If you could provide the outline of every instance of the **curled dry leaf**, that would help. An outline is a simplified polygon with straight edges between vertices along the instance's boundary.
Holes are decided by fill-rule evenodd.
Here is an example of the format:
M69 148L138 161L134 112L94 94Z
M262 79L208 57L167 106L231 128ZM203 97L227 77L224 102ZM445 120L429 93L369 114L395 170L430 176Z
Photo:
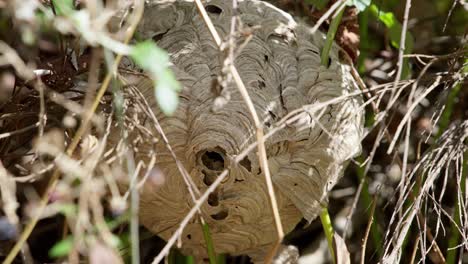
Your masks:
M350 254L348 250L345 242L341 236L336 233L335 233L333 237L335 257L336 259L334 263L339 264L350 264Z

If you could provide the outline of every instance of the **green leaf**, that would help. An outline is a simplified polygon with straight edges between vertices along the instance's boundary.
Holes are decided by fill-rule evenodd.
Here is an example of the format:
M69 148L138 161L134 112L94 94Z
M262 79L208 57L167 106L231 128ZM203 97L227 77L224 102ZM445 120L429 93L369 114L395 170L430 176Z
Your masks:
M155 83L155 96L160 107L163 113L170 115L174 113L177 107L178 103L178 97L177 90L180 90L178 83L175 79L171 71L168 69L165 73L160 75L158 79Z
M389 30L391 43L395 48L399 48L399 45L401 36L402 26L396 18L392 12L386 12L381 10L373 3L370 8L372 14L378 18ZM414 40L413 36L408 32L406 36L405 46L407 53L411 52L414 44Z
M78 210L76 205L71 203L60 203L62 204L58 204L58 208L57 208L60 213L67 217L73 217L77 215Z
M52 0L53 5L56 13L58 16L69 15L72 11L73 13L74 7L73 0Z
M371 3L371 0L348 0L346 4L349 6L354 6L361 12L365 10Z
M154 81L156 99L163 113L170 115L174 113L178 104L178 96L177 92L180 91L181 87L172 71L168 68L169 62L169 57L165 51L156 46L153 42L145 41L134 46L131 53L131 57L140 67L149 72Z
M325 6L326 7L329 1L330 0L306 0L306 4L307 3L314 5L318 10L322 10Z
M165 51L156 46L153 42L149 41L145 41L137 44L134 46L131 52L131 56L133 59L140 67L149 72L155 77L162 73L167 67L169 63L169 57Z
M62 257L67 256L72 249L73 247L73 237L71 236L68 237L56 243L49 251L49 256L52 258L58 258Z
M376 17L388 28L391 45L396 48L400 48L400 41L401 37L402 27L401 23L396 19L395 15L391 12L387 12L380 10L378 6L373 3L370 7L371 13ZM412 35L407 31L405 41L405 49L404 53L407 54L412 53L414 44L414 39ZM409 60L405 57L403 65L403 72L402 74L403 78L409 75L410 69Z

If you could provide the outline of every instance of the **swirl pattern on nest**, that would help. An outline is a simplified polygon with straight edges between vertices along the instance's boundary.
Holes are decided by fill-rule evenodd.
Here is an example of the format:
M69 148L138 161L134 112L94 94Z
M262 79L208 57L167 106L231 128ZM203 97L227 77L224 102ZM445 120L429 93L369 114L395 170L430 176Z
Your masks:
M309 26L295 22L291 16L267 3L253 0L239 2L238 14L244 28L252 28L252 38L236 55L235 64L246 86L266 131L272 129L277 122L293 111L302 108L297 121L288 125L266 141L268 160L277 192L278 203L285 231L290 232L303 216L310 222L319 214L321 205L326 203L326 194L342 174L348 160L359 153L363 124L363 114L360 96L348 96L357 91L347 66L339 62L337 46L332 47L329 67L320 66L320 53L325 37L319 32L311 34ZM254 123L234 83L229 83L220 89L216 89L217 78L222 71L225 54L219 51L208 30L192 2L181 0L165 4L154 0L147 6L144 17L138 31L139 37L156 39L158 45L168 51L174 72L183 86L178 109L172 117L165 116L158 110L150 81L144 78L138 81L139 90L144 94L163 128L174 151L202 193L224 168L230 168L229 176L202 207L202 214L210 227L216 251L236 254L260 252L273 242L276 236L266 188L256 153L252 152L239 164L232 164L233 157L256 140ZM165 176L165 184L156 190L144 187L141 192L140 219L145 226L166 239L170 237L193 203L175 162L162 141L155 145L157 156L156 165ZM205 6L217 30L224 39L228 36L233 12L230 1L211 0ZM206 256L202 231L196 219L186 228L181 238L183 252L197 256ZM344 98L315 112L317 105L338 97ZM212 109L220 98L225 99L223 105ZM245 37L238 35L237 42L240 47ZM139 159L146 160L142 154Z

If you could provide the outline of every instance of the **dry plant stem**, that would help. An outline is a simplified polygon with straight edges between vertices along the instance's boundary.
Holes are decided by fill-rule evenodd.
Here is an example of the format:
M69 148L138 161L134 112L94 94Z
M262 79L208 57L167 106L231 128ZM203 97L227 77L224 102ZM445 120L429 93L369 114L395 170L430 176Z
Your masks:
M39 123L39 138L41 138L42 137L44 133L44 129L46 125L47 119L45 108L44 88L44 85L40 79L38 79L37 83L36 81L37 90L39 90L40 104Z
M163 139L167 149L168 149L177 165L178 169L180 172L186 184L190 194L194 202L195 203L200 195L200 192L182 163L177 157L171 146L165 133L160 125L158 120L155 115L153 111L146 111L146 114L151 118L154 123L155 128ZM207 253L209 257L210 263L216 263L216 255L210 232L209 227L205 220L203 218L200 210L198 210L200 222L204 236L207 248ZM145 98L138 89L132 89L136 94L142 101L148 109L150 109L149 105ZM126 79L120 78L123 83L126 83ZM143 183L143 179L141 183Z
M377 195L374 195L374 197L370 213L370 218L369 218L365 233L362 244L361 249L361 264L364 264L365 262L365 258L366 248L367 242L371 228L372 225L374 221L374 215L377 202Z
M165 246L155 258L152 263L157 264L168 254L170 250L182 233L185 227L207 199L210 194L215 191L228 174L229 170L226 169L221 172L215 180L196 202L189 212L181 222L171 238L167 242ZM307 111L302 107L291 112L276 123L274 128L270 129L264 138L265 140L272 136L277 132L286 127L287 125L297 121L301 117L300 113ZM370 89L366 89L361 92L356 92L341 96L340 97L331 99L325 102L319 103L306 110L312 113L331 105L338 103L344 99L360 95L378 88L374 88ZM258 146L259 142L257 141L248 146L234 158L233 162L237 164L245 158L254 148Z
M311 30L312 34L316 32L323 22L327 20L333 13L333 12L339 8L344 8L346 0L342 0L334 3L319 19Z
M36 213L28 223L18 239L17 242L11 250L3 262L3 264L8 264L12 263L14 259L32 232L45 208L48 202L49 192L55 188L58 179L60 175L60 171L56 169L50 179L45 192L42 197L38 205ZM101 86L91 107L85 116L79 128L66 151L67 156L71 156L75 150L82 136L88 128L89 123L97 108L101 99L108 87L113 76L117 74L117 69L123 55L119 54L116 58L111 72L108 72ZM127 43L131 40L138 23L143 15L144 4L143 0L137 0L134 21L127 30L127 34L124 42Z
M216 190L216 189L224 180L228 174L229 170L225 168L219 175L216 179L200 197L196 202L189 212L181 222L179 226L170 239L169 239L164 247L152 262L154 264L159 264L163 259L169 252L171 248L175 243L178 239L182 233L185 227L198 211L202 205L208 198L209 195ZM233 161L236 164L243 160L258 144L258 142L253 142L249 147L245 148L242 152L237 155ZM268 138L285 126L280 126L279 129L274 130L269 132L265 137Z
M139 244L139 224L138 220L139 194L135 182L130 179L131 183L129 189L130 187L130 225L131 247L131 260L132 264L138 264L140 259ZM126 154L127 164L129 175L136 174L134 157L133 156L133 152L129 151Z
M429 93L436 88L442 77L440 75L436 80L436 82L427 89L413 104L407 104L408 109L406 114L400 123L394 135L390 145L386 154L390 154L393 150L398 140L399 136L401 132L405 126L405 121L409 121L411 117L411 114L416 106L423 100L424 100ZM436 62L442 60L451 58L455 58L457 56L464 54L459 51L453 53L442 56L432 57L432 60L424 66L415 82L412 85L412 91L410 97L411 100L419 82L425 74L430 67ZM441 129L436 138L440 137L440 136L445 129ZM445 123L441 125L448 126ZM466 51L464 48L461 52Z
M413 264L414 262L418 251L420 240L421 239L420 236L418 236L415 243L409 263Z
M403 69L403 58L404 52L406 48L406 38L408 22L409 18L409 14L411 6L411 0L406 0L404 16L403 20L401 33L399 47L398 59L397 66L397 70L396 77L393 84L394 89L397 85L401 78L402 73ZM393 98L394 93L392 91L392 95L391 97Z
M178 229L174 233L170 239L169 239L164 247L160 252L155 258L152 263L155 264L159 264L163 260L166 255L168 255L171 248L182 234L185 227L196 213L197 213L201 206L208 198L209 194L213 192L224 179L228 174L229 171L226 169L221 173L213 183L203 194L196 202L195 204L180 224ZM236 163L237 162L241 161L236 159Z
M278 239L277 244L281 243L284 236L284 232L282 226L273 185L268 165L263 128L252 101L242 80L232 61L229 67L234 80L244 100L256 126L256 133L258 145L258 154L261 168L264 173L273 214L278 235ZM218 47L221 48L222 43L220 37L200 0L195 0L195 4Z
M368 97L369 97L373 94L370 93L374 90L372 88L368 89L367 88L354 67L353 66L351 71L358 84L358 85L361 89L361 91ZM431 243L434 243L435 247L433 249L438 257L438 258L442 259L444 258L440 249L438 246L436 241L432 239L433 237L431 230L427 229L426 228L426 233L427 233L429 238L430 238ZM388 142L392 142L392 137L390 133L386 127L385 127L383 131L383 133L385 136ZM377 105L373 102L371 102L371 105L373 109L376 114L380 113L380 110ZM402 167L403 161L397 156L396 160L400 167ZM419 212L418 211L418 216L420 219L425 221L425 217ZM411 192L411 200L414 201L415 199L414 194L413 196ZM450 54L450 57L451 56L459 53L457 52L455 53ZM431 85L432 89L437 86L435 85ZM442 56L438 58L446 58L446 56ZM349 213L352 214L353 210ZM393 90L394 92L395 88L394 86ZM438 248L439 250L435 249ZM348 60L350 59L349 57Z
M433 263L446 263L445 258L436 241L432 233L428 227L427 228L426 220L420 212L418 212L417 217L418 221L424 225L425 235L427 236L427 240L431 242L431 248L427 251L434 253L431 255L430 253L429 257Z
M454 264L455 262L457 252L454 248L458 245L460 238L460 232L456 226L460 226L463 209L461 207L460 199L463 199L463 195L466 194L466 180L468 173L468 151L465 151L463 159L464 163L462 169L461 176L457 185L461 192L460 196L458 195L454 195L457 202L455 206L455 210L453 218L455 222L452 225L449 232L451 233L448 243L446 259L448 264ZM444 127L448 127L448 120L452 110L453 105L453 101L461 88L462 84L458 84L452 91L450 95L449 94L449 99L452 98L447 105L446 110L449 112L446 117L447 121ZM468 72L468 67L466 69ZM448 107L450 104L450 108ZM465 214L466 217L466 211Z
M16 212L19 206L16 196L16 184L14 178L8 172L0 160L0 200L3 206L3 212L8 220L10 224L16 227L17 231L21 231L21 228L19 218ZM27 264L33 263L33 262L28 245L27 244L22 247L22 261Z
M0 139L6 138L14 135L23 133L40 126L40 122L39 121L35 123L35 124L27 126L23 128L13 131L0 134Z
M194 202L195 202L200 195L200 191L181 162L176 155L169 142L167 137L154 113L152 111L148 111L144 110L147 115L152 119L155 128L162 138L165 144L171 155L176 163L177 167L183 178L188 188L190 194ZM136 95L144 102L146 109L151 109L147 101L141 92L137 89L131 90L136 93ZM120 78L123 83L127 83L126 79Z

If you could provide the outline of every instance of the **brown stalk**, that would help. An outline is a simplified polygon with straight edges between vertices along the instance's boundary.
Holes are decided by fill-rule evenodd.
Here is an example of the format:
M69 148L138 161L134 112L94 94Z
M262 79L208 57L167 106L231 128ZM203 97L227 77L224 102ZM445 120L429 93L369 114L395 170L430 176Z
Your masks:
M26 226L15 244L2 264L11 264L18 253L26 242L36 225L49 200L49 192L54 189L60 176L60 170L55 169L50 179L45 192L40 200L37 209L37 213L32 218ZM89 123L96 110L99 105L101 99L108 87L113 76L116 75L118 66L124 55L118 54L112 66L112 71L108 72L98 92L92 105L86 113L78 130L75 134L71 142L66 151L67 156L71 156L74 152L86 130L88 129ZM127 43L130 41L143 14L144 2L136 0L136 6L141 8L136 8L134 20L129 27L124 42Z

